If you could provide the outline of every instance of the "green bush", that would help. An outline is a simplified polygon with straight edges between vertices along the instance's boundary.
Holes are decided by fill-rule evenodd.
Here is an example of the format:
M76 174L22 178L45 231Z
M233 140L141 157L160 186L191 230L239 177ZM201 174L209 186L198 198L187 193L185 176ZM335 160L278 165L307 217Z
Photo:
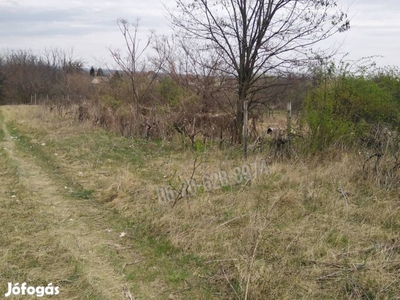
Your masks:
M393 129L397 129L400 124L400 102L398 96L400 92L399 79L394 74L366 75L362 73L351 73L343 68L337 69L333 63L315 72L313 83L305 100L305 119L310 131L309 139L311 152L319 151L338 143L349 145L369 134L372 126L383 123Z
M102 102L108 107L109 107L115 112L121 104L121 100L119 100L110 95L103 95L102 98Z
M158 91L161 95L167 102L173 106L176 106L180 104L181 97L182 93L180 88L178 84L173 80L169 77L165 76L160 82L158 87Z

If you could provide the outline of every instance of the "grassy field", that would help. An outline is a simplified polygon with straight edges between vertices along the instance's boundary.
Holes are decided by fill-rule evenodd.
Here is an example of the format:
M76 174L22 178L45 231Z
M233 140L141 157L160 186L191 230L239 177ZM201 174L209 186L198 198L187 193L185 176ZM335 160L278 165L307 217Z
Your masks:
M172 141L139 141L122 138L85 123L76 123L71 116L61 118L42 107L30 106L3 106L0 110L0 205L1 209L0 264L0 295L6 293L8 282L19 283L26 282L32 286L45 286L50 282L60 287L60 299L400 299L400 198L398 188L386 188L371 179L364 180L362 174L363 156L339 151L327 157L313 157L274 161L267 153L252 153L245 162L241 157L240 149L232 148L221 151L212 145L193 150L178 137Z

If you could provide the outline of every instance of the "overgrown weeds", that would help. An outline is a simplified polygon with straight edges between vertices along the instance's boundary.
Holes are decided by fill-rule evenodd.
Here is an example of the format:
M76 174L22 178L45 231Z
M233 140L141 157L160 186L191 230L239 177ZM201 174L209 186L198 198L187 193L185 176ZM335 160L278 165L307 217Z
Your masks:
M24 114L19 107L20 120L15 120L15 126L32 137L30 142L45 143L43 158L50 158L65 176L83 187L82 196L87 196L97 205L112 214L116 221L110 230L124 232L130 240L122 245L142 254L133 261L130 253L108 246L98 249L101 253L122 270L135 291L142 295L149 295L148 289L156 288L165 291L164 295L181 299L194 295L201 299L379 299L394 299L399 296L399 265L400 257L398 233L400 224L398 187L384 188L372 178L363 178L364 157L356 151L333 150L325 155L304 156L276 161L268 152L252 153L247 161L240 158L240 150L211 147L203 151L183 150L180 146L130 140L104 133L97 128L90 128L83 124L57 125L57 120L48 121L58 130L44 129L42 121L34 118L29 124L23 123ZM246 170L245 165L263 160L267 161L269 173L226 188L199 188L196 195L183 197L177 202L158 203L157 188L170 184L179 187L181 183L193 178L202 186L204 176L231 170ZM32 116L36 108L32 107L25 110ZM163 272L164 281L160 281L159 272ZM165 286L176 288L175 292Z

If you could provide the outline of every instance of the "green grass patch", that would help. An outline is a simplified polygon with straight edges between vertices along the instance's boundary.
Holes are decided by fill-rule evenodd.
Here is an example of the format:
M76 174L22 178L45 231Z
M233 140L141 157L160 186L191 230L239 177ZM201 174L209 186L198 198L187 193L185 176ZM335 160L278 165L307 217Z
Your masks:
M94 191L93 190L83 189L79 189L81 190L71 192L70 195L75 198L79 199L83 199L86 200L91 198L93 194Z
M63 168L55 159L54 154L51 150L56 147L54 140L50 145L45 143L36 143L32 142L32 138L24 132L14 123L8 123L7 128L10 134L13 138L18 149L33 157L37 163L51 175L51 177L62 185L67 187L70 189L65 189L64 193L68 196L79 199L90 199L94 191L90 189L86 189L73 178L68 175L68 171Z

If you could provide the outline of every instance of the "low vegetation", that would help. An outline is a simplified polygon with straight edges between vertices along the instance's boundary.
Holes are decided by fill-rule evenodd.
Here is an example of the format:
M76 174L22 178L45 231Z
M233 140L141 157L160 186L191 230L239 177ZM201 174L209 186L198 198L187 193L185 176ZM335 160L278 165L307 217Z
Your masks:
M29 281L39 284L50 282L59 284L65 298L110 299L90 275L93 267L87 254L63 243L63 237L52 235L54 223L57 234L67 234L67 220L78 218L88 236L80 235L77 243L83 247L90 241L96 256L104 260L103 273L103 283L122 285L137 299L328 299L394 299L399 296L400 255L398 233L400 229L399 189L397 176L386 182L387 174L374 171L375 166L362 151L351 151L347 148L337 147L312 155L298 155L291 158L275 157L275 149L252 152L246 161L241 158L241 150L235 147L220 150L217 144L206 144L200 149L188 148L178 135L171 140L132 140L93 126L90 121L77 122L71 114L61 116L43 106L2 106L6 133L2 132L1 171L6 185L2 185L3 228L10 228L2 237L2 262L1 275L8 281ZM254 178L207 192L203 185L192 198L177 196L170 202L160 203L156 190L169 185L179 191L182 182L192 178L201 184L204 177L223 170L228 172L247 163L251 165L265 159L269 171ZM64 199L60 203L71 203L66 211L71 213L78 209L82 214L55 223L56 217L41 215L48 200L41 202L30 184L23 181L28 166L47 175L49 185ZM266 124L281 122L275 116L265 117ZM48 185L39 194L52 193ZM12 141L16 151L6 151ZM113 289L117 298L122 295L121 290Z

